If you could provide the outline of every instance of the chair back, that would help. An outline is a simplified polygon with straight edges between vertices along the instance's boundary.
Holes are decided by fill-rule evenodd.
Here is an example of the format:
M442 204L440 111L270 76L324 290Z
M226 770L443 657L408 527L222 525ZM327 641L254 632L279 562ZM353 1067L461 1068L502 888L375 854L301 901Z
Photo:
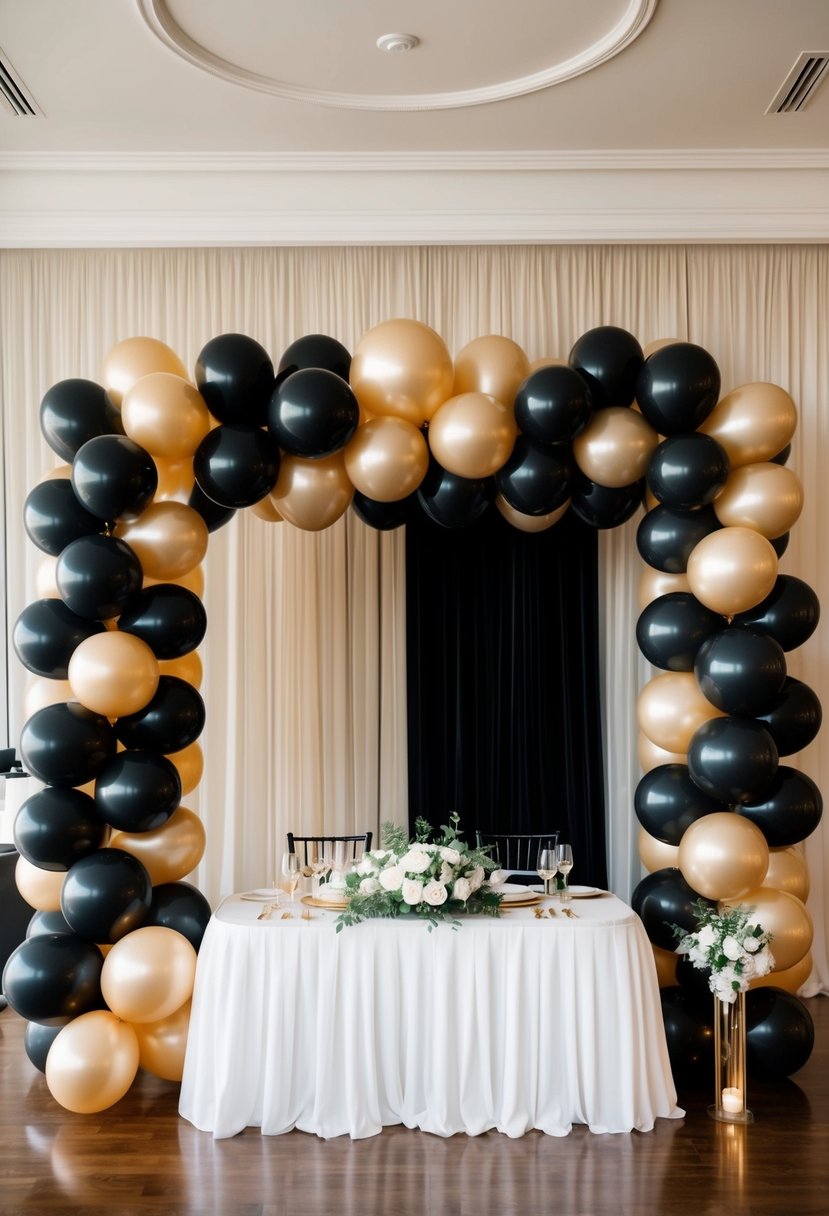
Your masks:
M34 911L18 892L15 880L15 870L19 852L12 846L0 845L0 976L7 960L16 947L22 943L25 938L28 925Z
M536 866L539 849L543 846L555 850L560 835L559 831L544 833L522 834L498 833L485 833L478 831L476 835L478 847L490 846L490 856L500 868L515 873L536 877Z
M369 830L362 834L347 835L300 836L291 832L287 833L288 852L299 853L302 865L308 865L313 855L325 857L327 846L339 843L343 844L349 860L354 862L364 852L370 852L373 832Z

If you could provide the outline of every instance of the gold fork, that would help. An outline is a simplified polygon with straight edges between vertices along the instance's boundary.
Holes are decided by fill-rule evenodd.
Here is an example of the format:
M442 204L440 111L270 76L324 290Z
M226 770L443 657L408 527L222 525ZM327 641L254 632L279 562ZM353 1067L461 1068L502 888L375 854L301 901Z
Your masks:
M563 908L562 913L570 918L578 918L578 914L573 911L572 909L568 908Z
M293 915L290 911L284 911L282 914L281 919L291 919Z
M554 918L557 914L555 909L553 907L549 907L547 910L549 916Z
M268 904L260 911L257 917L257 920L270 919L275 907L276 906Z

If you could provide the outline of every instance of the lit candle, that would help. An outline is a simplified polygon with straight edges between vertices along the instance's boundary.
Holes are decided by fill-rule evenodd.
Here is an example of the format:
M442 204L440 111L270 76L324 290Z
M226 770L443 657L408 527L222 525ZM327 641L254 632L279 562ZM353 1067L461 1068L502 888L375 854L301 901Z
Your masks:
M740 1114L743 1110L743 1091L739 1088L726 1088L722 1090L721 1102L721 1106L724 1111L730 1114Z

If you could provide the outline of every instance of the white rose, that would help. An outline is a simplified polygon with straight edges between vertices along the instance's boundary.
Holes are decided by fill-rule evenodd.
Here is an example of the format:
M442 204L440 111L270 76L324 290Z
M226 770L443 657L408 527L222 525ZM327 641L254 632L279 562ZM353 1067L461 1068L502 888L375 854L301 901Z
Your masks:
M390 893L399 890L403 881L403 873L399 866L391 866L382 871L379 876L379 883L382 888Z
M750 954L753 954L760 950L760 943L759 939L753 936L747 936L743 944L743 949Z
M722 950L726 958L734 962L740 958L742 951L740 944L733 935L728 935L723 939Z
M774 965L774 958L768 946L764 946L755 954L753 959L756 976L764 976L770 972Z
M438 882L447 883L452 881L454 874L454 869L448 862L442 861L441 868L438 878Z
M698 945L705 950L714 945L717 939L717 934L711 925L706 925L696 934Z
M404 878L402 882L402 892L403 900L408 904L413 906L418 904L422 901L423 895L423 883L418 880Z
M377 879L373 877L366 877L359 883L359 893L367 896L376 894L381 888Z
M455 880L453 887L453 898L461 901L466 902L472 893L469 879L462 877Z
M485 874L483 867L478 864L468 876L469 883L472 891L476 891L482 884L484 880Z
M452 865L458 865L461 859L461 855L459 851L453 848L446 846L439 847L439 854L442 860Z
M489 880L489 885L494 888L502 886L507 880L509 876L509 872L502 869L496 869L490 873Z
M369 855L364 856L356 867L356 871L358 874L366 876L375 874L377 869L376 865Z
M420 874L425 872L431 865L431 857L424 850L418 849L412 849L406 853L399 863L402 870L408 873Z
M390 855L388 851L380 849L382 850L374 850L369 854L375 861L380 862L384 861Z
M448 895L446 886L436 880L433 880L427 884L423 890L423 898L430 906L439 906L446 902Z

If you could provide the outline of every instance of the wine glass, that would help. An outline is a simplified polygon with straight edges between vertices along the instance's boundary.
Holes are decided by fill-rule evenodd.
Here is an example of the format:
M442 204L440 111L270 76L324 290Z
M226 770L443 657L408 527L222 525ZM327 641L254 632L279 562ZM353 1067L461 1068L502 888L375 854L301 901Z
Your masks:
M291 903L294 903L295 891L300 879L300 870L299 859L296 853L287 852L282 854L281 871L285 884L290 891Z
M551 842L547 841L541 844L538 853L536 869L539 875L544 881L544 894L549 896L554 894L553 882L558 868L555 849L549 847Z
M573 866L572 846L568 844L561 844L557 846L556 853L557 866L558 870L563 876L564 883L561 893L561 898L562 902L569 902L571 897L568 885L568 876Z

